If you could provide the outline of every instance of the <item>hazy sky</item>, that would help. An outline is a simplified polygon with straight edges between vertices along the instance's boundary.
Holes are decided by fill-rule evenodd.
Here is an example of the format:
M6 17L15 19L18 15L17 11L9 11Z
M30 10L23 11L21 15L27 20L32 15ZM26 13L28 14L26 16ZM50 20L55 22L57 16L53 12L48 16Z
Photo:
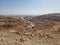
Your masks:
M60 13L60 0L0 0L0 14L40 14L53 13Z

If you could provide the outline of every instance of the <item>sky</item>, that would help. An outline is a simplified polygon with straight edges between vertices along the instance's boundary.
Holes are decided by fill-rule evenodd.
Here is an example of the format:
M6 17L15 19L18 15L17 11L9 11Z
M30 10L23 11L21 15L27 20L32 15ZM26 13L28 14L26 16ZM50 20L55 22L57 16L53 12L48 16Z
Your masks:
M44 14L51 13L60 13L60 0L0 0L0 14L3 15L13 14L14 15L22 15L20 14L25 15L33 15L31 14L36 15Z

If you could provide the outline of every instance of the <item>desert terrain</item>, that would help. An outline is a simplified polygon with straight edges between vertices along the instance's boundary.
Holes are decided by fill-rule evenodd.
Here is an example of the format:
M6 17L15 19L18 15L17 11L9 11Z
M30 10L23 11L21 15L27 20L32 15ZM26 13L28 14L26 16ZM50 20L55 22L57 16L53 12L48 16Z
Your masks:
M4 16L0 15L0 45L60 45L60 13L51 13L53 14L48 14L37 16L31 17L33 16L27 16L25 17L21 16L23 17L17 16Z

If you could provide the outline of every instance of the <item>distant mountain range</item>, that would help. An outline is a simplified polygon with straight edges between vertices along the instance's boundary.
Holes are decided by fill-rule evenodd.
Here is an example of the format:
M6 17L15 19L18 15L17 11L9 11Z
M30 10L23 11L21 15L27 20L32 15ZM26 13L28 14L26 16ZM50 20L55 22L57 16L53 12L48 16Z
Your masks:
M45 21L60 21L60 13L53 13L51 14L47 14L39 16L34 17L31 19L29 20L33 22Z

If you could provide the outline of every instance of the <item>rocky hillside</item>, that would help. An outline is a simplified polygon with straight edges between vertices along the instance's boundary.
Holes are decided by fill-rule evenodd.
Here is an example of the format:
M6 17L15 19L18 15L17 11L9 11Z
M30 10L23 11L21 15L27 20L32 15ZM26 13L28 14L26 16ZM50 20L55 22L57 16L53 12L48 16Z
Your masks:
M57 13L53 14L48 14L44 15L31 18L32 19L30 20L26 20L25 18L21 17L16 17L12 16L14 17L10 16L0 16L0 45L60 45L60 17L59 19L60 15L59 17L60 14L55 14ZM30 19L29 17L26 18Z
M60 13L55 13L51 14L47 14L35 17L30 20L30 21L35 22L46 21L44 22L49 21L59 21L60 23Z

